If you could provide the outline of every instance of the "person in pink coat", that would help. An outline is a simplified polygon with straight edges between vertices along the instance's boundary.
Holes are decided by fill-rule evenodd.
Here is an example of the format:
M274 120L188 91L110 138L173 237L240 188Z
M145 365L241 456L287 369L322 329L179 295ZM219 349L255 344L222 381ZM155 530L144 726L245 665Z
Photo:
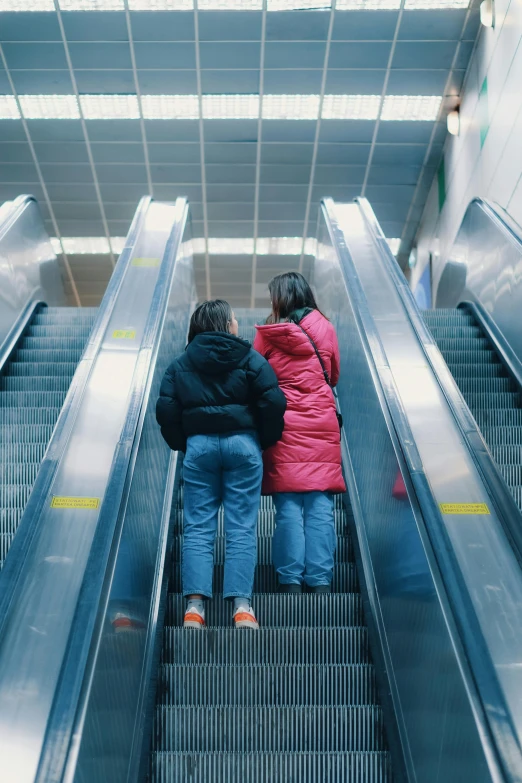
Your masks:
M310 286L300 273L292 272L274 277L268 285L273 309L265 325L257 326L254 348L266 358L274 370L287 401L282 440L264 451L263 494L272 494L276 510L276 524L273 541L273 558L281 592L300 593L304 584L313 592L329 592L331 588L336 540L334 521L334 494L346 491L341 464L340 432L335 400L332 388L338 383L340 369L337 336L332 325L319 309Z

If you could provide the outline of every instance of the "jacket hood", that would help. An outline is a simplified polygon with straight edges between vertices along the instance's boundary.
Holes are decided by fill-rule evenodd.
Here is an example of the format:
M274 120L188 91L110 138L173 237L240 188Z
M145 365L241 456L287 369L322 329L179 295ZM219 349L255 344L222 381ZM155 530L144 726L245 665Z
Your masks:
M218 374L233 370L244 360L251 348L249 343L228 333L222 332L204 332L197 335L187 347L187 354L192 364L200 371L210 374Z
M269 324L255 327L262 335L266 342L290 355L300 355L304 356L314 354L314 349L310 341L299 326L293 322L283 322L276 324ZM314 311L301 321L301 326L313 337L310 331L309 327L314 325L317 319L323 318L318 311Z

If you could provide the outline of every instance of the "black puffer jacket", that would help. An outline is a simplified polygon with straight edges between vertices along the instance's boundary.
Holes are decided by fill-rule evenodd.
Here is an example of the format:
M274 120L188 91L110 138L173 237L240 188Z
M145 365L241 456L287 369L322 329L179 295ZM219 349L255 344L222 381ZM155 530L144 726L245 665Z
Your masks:
M205 332L196 336L188 346L184 354L175 359L166 372L161 385L156 414L164 438L171 449L185 451L187 437L196 434L220 434L254 429L258 432L262 449L271 446L282 437L286 399L268 362L244 340L224 332Z

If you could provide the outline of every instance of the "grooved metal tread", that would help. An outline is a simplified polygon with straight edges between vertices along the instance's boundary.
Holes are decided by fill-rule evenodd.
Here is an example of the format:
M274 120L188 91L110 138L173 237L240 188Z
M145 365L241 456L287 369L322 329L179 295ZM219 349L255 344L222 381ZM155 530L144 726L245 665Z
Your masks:
M507 370L486 334L471 312L463 309L449 310L440 309L424 311L423 316L467 404L470 409L495 460L520 509L522 510L522 395L518 385Z
M92 328L97 312L97 308L55 308L40 306L25 329L0 376L0 568L2 566L22 516L77 365Z
M257 533L258 554L252 603L261 627L257 632L233 628L231 603L223 601L222 591L225 545L223 509L219 514L214 555L214 596L206 604L206 630L200 631L182 629L185 601L181 594L181 561L183 541L183 486L172 505L173 546L160 667L158 675L150 771L151 783L172 783L183 780L202 783L364 783L391 783L393 778L370 653L348 522L351 511L338 495L335 499L336 553L332 594L278 594L276 574L271 563L275 511L271 497L261 497ZM263 321L267 313L236 312L245 338L254 339L254 323ZM500 384L499 393L510 392Z

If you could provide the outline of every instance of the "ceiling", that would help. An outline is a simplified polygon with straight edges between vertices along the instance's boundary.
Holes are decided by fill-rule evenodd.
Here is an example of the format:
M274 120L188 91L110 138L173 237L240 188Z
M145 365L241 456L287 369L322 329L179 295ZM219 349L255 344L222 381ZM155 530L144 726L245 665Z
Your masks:
M117 11L58 11L10 12L1 9L30 6L18 0L0 0L0 116L11 110L16 119L0 119L0 201L28 191L38 198L51 237L105 238L87 254L66 254L74 280L68 283L71 300L88 306L99 302L111 273L120 241L125 236L140 197L148 193L163 201L186 195L190 201L194 236L213 242L200 244L196 267L200 295L227 296L235 306L264 305L267 279L282 268L306 268L310 258L302 253L302 238L315 237L318 206L322 196L347 201L361 194L369 199L387 237L401 239L400 258L407 257L441 154L446 132L445 115L458 98L479 25L477 9L444 7L433 10L408 8L434 0L408 0L395 10L266 10L227 10L230 6L261 6L261 0L221 2L222 10L131 11L139 4L165 6L165 0L62 0L62 8L112 5ZM119 116L120 109L90 109L82 95L131 96L134 107L125 119L88 119L92 116ZM74 119L47 119L41 99L35 110L25 96L72 96ZM265 247L253 255L252 238L294 237L285 247ZM387 108L386 96L433 96L432 101L414 98L411 105ZM384 119L423 111L427 102L429 119ZM383 0L350 0L351 4L378 6ZM332 99L328 96L377 96L365 102L360 99ZM287 7L293 0L268 0L272 7ZM30 7L47 7L52 0L35 0ZM178 119L149 119L155 111ZM216 241L250 239L250 247L237 242ZM186 7L193 7L193 0L176 0ZM115 238L112 254L107 239ZM392 6L401 0L384 0Z

